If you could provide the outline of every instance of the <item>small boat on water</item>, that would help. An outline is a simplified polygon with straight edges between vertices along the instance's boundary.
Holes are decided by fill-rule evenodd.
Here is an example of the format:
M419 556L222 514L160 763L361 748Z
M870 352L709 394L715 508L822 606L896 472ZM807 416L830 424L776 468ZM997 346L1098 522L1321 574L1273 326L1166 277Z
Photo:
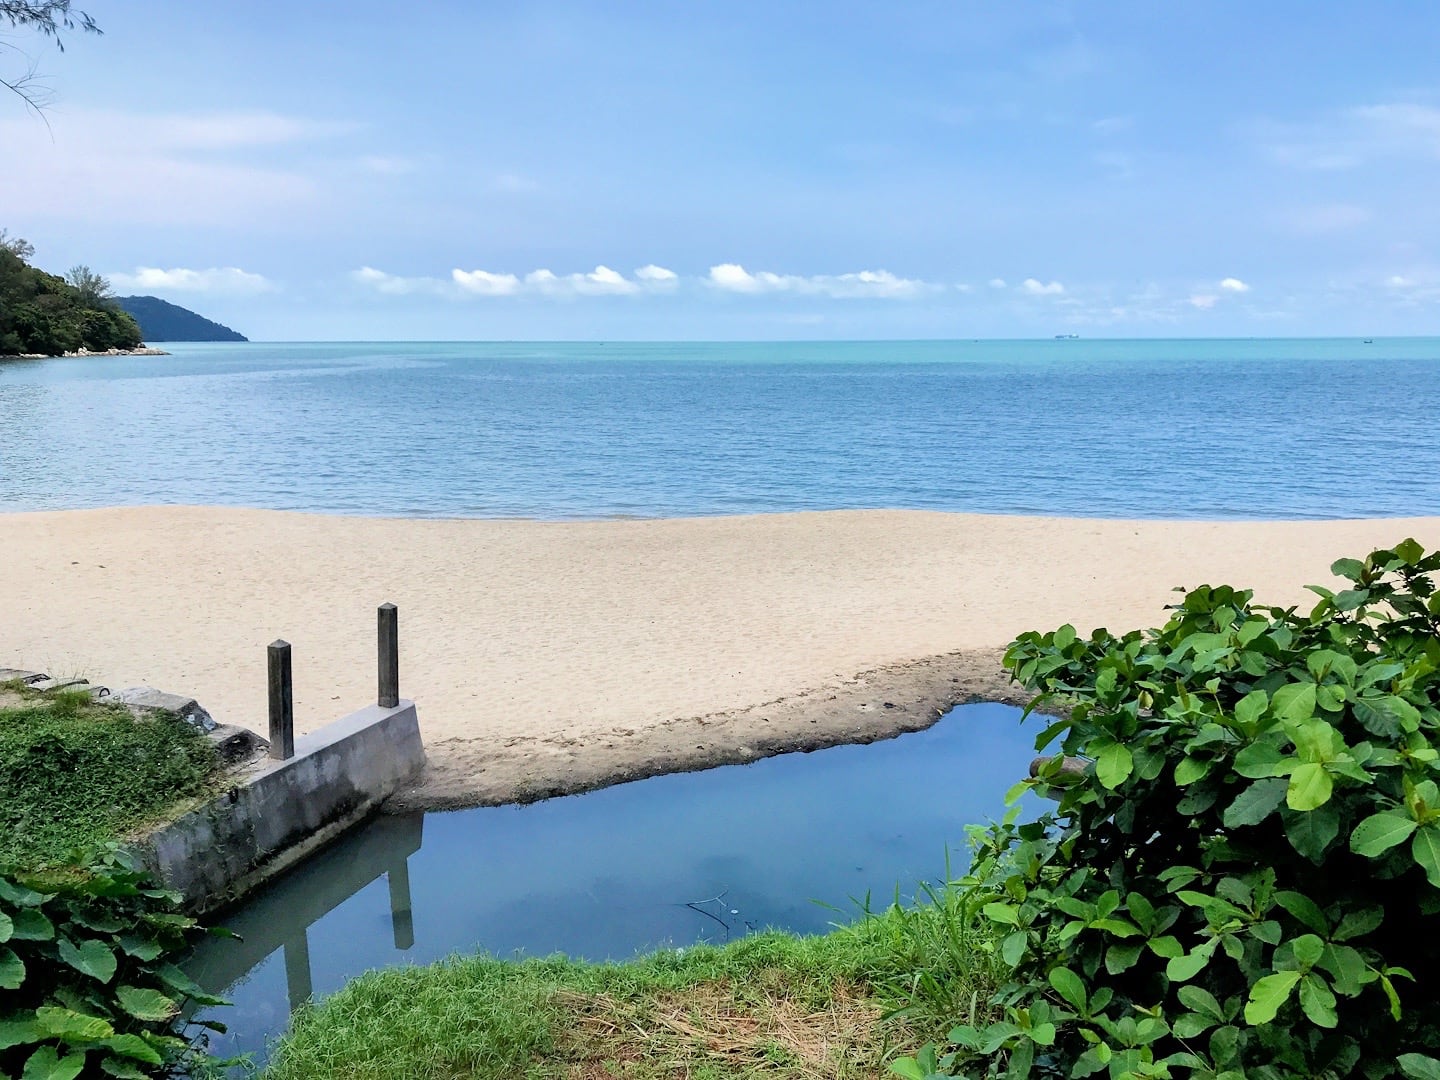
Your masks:
M1069 333L1067 334L1055 334L1055 340L1074 340L1080 337L1077 333Z

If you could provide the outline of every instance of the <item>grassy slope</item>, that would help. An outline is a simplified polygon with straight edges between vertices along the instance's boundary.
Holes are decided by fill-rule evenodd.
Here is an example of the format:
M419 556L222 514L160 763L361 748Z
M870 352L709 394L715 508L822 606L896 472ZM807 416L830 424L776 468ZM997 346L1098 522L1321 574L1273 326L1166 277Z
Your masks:
M769 933L726 945L660 952L626 964L592 965L556 958L513 963L481 956L453 958L425 968L399 968L366 974L323 1003L298 1015L265 1080L421 1080L513 1080L539 1077L722 1080L758 1076L787 1080L846 1079L883 1076L887 1059L948 1029L990 995L988 961L953 895L909 911L896 909L818 938ZM912 974L924 966L933 984L919 987ZM903 1015L883 1020L884 1013L903 1007Z
M124 707L93 703L83 691L41 695L9 685L0 696L0 865L33 869L68 863L74 851L118 839L161 816L179 800L207 792L219 768L219 759L211 743L184 721L161 714L137 720Z

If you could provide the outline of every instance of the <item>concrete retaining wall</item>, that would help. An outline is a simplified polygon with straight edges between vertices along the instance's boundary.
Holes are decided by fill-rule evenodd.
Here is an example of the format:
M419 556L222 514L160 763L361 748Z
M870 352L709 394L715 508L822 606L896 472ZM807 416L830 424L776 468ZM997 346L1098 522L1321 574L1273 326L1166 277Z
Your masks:
M151 834L143 845L144 860L169 887L182 893L188 907L201 913L234 900L325 844L375 811L381 803L419 773L425 761L415 706L402 700L396 708L368 707L296 740L294 758L257 765L236 787Z

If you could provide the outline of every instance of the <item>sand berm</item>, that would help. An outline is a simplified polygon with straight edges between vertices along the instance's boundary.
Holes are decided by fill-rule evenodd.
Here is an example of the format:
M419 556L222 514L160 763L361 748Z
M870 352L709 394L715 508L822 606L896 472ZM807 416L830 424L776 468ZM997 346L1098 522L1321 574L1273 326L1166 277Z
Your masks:
M1306 584L1333 584L1329 563L1414 537L1428 548L1440 547L1440 518L1305 522L1171 522L970 515L912 511L847 511L685 519L572 521L374 519L215 507L140 507L0 515L4 617L0 625L0 663L121 685L144 684L195 695L221 721L265 731L266 644L280 637L293 643L297 730L309 731L374 699L375 607L386 600L399 605L403 695L416 700L431 765L402 806L445 807L531 799L655 773L752 759L769 753L879 738L926 726L953 704L969 700L1021 700L998 667L1001 648L1019 632L1071 623L1081 630L1159 625L1177 587L1224 583L1256 589L1258 600L1285 605L1313 603Z

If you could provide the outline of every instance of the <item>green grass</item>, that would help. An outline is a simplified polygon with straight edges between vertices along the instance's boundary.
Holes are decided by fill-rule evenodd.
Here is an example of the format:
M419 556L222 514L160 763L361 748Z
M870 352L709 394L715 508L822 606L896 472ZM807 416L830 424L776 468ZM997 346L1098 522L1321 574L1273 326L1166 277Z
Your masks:
M72 863L76 852L123 838L162 816L180 800L208 792L220 767L217 751L203 735L183 720L159 713L137 720L122 706L93 702L83 690L40 694L10 684L0 693L0 865L32 870Z
M299 1012L264 1076L266 1080L508 1080L690 1077L695 1080L765 1077L777 1080L847 1080L883 1076L887 1060L944 1032L969 1014L994 991L986 943L949 889L914 910L894 908L817 938L770 932L727 945L664 951L624 964L595 965L554 958L511 963L483 956L452 958L428 967L391 969L362 975L326 1001ZM917 965L932 972L929 981L915 979Z

